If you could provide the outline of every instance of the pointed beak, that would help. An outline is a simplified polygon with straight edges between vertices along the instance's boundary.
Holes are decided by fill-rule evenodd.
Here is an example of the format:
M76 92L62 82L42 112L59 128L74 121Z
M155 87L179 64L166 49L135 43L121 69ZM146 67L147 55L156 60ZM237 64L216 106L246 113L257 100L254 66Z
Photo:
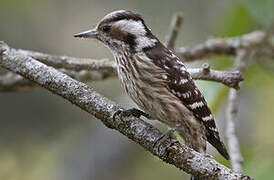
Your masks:
M90 29L92 30L89 30L75 34L74 33L74 37L79 38L97 38L98 32L94 29Z

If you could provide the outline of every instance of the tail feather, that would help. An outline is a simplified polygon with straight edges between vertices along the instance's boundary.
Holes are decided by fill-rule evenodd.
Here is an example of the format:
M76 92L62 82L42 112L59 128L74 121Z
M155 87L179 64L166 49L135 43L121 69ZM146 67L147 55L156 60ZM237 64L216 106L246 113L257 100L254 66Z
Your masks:
M230 158L229 153L228 153L226 148L222 141L213 134L214 133L210 133L208 134L207 135L207 140L211 145L215 147L220 154L226 159L229 160Z

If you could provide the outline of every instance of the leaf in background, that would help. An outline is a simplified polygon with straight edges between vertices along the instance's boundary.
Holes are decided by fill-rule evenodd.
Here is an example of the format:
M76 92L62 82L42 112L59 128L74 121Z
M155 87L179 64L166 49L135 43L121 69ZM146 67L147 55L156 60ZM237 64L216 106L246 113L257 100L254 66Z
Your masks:
M247 7L237 1L232 1L235 3L226 11L228 12L224 13L224 17L221 17L219 22L216 26L215 28L216 30L214 34L217 36L223 36L228 37L240 35L248 32L255 28L256 24L255 21Z
M260 24L263 28L270 28L274 20L274 1L272 0L241 0L242 4L245 5L248 10L252 15L256 21L256 23Z
M256 28L256 23L254 19L249 11L247 7L237 1L233 1L232 5L230 6L224 14L224 16L220 18L219 22L216 24L215 28L215 32L214 34L218 37L231 37L241 35L245 33L249 32ZM219 56L212 59L211 64L212 67L218 69L225 69L229 68L233 66L234 59L233 57L223 56Z

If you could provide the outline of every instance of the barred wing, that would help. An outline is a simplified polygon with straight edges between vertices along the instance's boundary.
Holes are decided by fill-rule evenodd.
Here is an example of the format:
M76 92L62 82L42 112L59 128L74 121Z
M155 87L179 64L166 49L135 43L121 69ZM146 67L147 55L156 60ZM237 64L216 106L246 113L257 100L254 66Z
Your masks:
M187 71L183 63L179 60L180 59L159 42L152 48L143 49L145 53L154 63L154 64L158 66L167 72L168 76L168 87L173 94L180 99L183 104L192 112L195 117L203 123L206 129L206 133L207 141L211 144L227 159L230 159L226 149L224 145L221 141L216 126L213 115L212 114L203 96L199 90L196 86L190 75Z
M178 69L173 69L173 71L169 71L170 77L170 83L169 81L168 86L171 92L180 99L183 104L192 112L195 117L203 123L206 128L206 133L207 141L211 144L227 159L229 159L228 153L224 145L220 139L218 131L215 123L214 118L203 96L199 90L196 86L189 73L184 69L183 65ZM181 62L177 62L176 58L174 61L179 64L175 65L180 66ZM176 76L172 75L175 71Z

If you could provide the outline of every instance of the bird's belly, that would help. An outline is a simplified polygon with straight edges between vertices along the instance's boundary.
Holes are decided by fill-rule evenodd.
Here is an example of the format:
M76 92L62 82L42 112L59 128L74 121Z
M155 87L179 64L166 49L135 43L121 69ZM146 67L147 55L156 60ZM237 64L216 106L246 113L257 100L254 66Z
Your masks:
M149 114L152 118L160 121L172 127L177 126L188 126L197 124L197 121L192 114L183 103L182 101L170 92L165 81L163 77L166 75L164 70L160 69L151 63L149 67L145 66L141 63L138 64L138 60L135 65L139 67L133 69L134 65L129 66L130 61L125 61L122 57L124 56L117 56L116 59L118 66L118 76L120 80L122 85L127 93L136 104L144 111Z
M119 77L126 92L137 105L144 111L149 114L152 118L160 121L172 127L177 126L185 126L186 124L185 120L194 119L192 114L183 104L178 98L168 91L167 87L162 86L154 87L148 83L147 84L142 81L137 80L133 81L129 75L126 75L129 77L123 76Z

